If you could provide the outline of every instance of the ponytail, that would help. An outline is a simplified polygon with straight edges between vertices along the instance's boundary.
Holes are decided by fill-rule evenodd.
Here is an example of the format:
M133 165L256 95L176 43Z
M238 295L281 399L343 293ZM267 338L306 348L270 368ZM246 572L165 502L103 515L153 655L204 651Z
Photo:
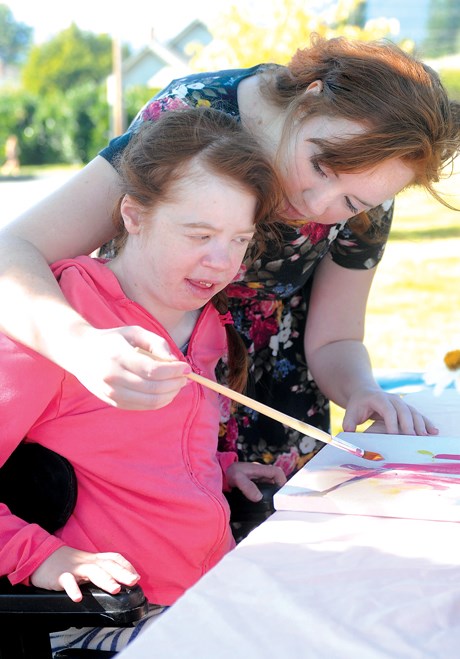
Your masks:
M248 357L246 347L242 339L234 327L228 307L228 297L225 291L221 291L212 298L214 306L220 315L221 321L225 327L227 337L228 351L228 357L227 361L228 371L228 386L232 389L239 392L243 392L246 387L248 372Z

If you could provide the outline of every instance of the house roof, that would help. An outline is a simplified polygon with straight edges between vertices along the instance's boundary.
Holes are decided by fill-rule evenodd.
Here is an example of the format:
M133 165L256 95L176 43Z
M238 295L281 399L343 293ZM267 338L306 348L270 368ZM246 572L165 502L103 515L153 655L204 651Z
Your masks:
M161 88L167 85L172 79L186 75L191 72L188 62L190 58L187 52L187 46L193 43L205 45L211 41L212 37L207 28L200 20L196 19L190 23L180 32L166 43L162 43L153 36L149 44L122 63L123 88L135 85L145 85L152 88Z
M150 43L142 48L139 52L135 54L123 62L122 69L123 73L126 74L136 68L146 57L150 58L153 57L166 66L186 66L187 62L184 57L178 55L166 46L155 39L153 39Z

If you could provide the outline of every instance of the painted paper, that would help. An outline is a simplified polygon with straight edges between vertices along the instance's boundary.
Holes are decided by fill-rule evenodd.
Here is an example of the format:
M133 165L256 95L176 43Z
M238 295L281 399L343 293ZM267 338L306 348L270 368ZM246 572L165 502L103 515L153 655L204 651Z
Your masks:
M275 496L274 502L276 510L286 510L396 517L401 518L460 521L460 437L429 437L355 433L340 433L339 437L370 451L381 453L384 458L381 462L371 462L327 445L297 473L287 483Z

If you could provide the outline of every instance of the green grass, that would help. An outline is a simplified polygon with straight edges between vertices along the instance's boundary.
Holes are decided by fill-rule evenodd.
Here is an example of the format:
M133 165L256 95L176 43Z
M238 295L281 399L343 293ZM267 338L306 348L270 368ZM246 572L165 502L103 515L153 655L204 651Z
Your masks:
M460 212L445 207L419 190L411 190L403 193L397 200L393 227L383 260L378 269L370 295L366 323L366 342L375 368L395 368L403 370L423 370L442 353L460 345ZM449 195L449 201L460 209L460 185L459 176L455 175L446 190L453 193L456 187L459 193Z
M4 179L19 177L41 177L55 172L68 171L77 171L81 169L81 165L73 164L66 165L60 164L50 164L48 165L21 165L18 173L9 177L5 176L1 177Z
M441 360L446 350L460 349L460 212L447 208L421 190L411 189L398 196L391 235L382 261L377 270L368 303L365 343L369 351L374 368L424 371L430 363ZM448 202L460 209L460 174L456 174L440 185ZM333 406L333 430L339 431L343 411Z

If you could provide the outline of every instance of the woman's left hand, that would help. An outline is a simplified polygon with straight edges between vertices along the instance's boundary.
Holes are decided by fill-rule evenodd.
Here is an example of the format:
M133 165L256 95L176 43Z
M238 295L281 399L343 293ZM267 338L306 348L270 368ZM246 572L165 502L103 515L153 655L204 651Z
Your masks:
M256 502L262 500L262 494L254 481L259 481L281 486L286 483L286 477L281 468L271 465L265 465L254 462L234 462L228 468L226 472L226 478L229 488L237 487L250 501Z
M430 420L424 416L415 408L405 403L403 398L398 395L385 392L379 387L371 389L360 390L353 393L348 402L342 426L345 432L355 432L357 426L369 420L376 421L368 430L368 432L425 436L438 434L438 430Z

